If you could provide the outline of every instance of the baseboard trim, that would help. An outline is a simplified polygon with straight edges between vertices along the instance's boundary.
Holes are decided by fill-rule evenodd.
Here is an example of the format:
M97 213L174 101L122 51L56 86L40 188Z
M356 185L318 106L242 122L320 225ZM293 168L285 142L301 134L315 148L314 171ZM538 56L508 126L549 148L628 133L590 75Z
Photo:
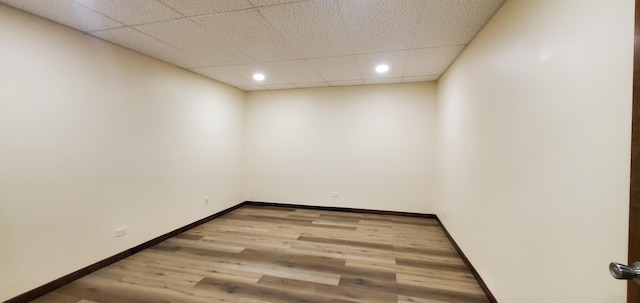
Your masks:
M460 247L457 243L453 238L439 218L436 217L438 223L443 230L446 236L453 245L455 249L458 253L463 261L467 266L483 291L491 303L497 303L497 300L470 261L466 256Z
M267 202L251 201L245 201L236 205L162 235L143 243L71 273L22 294L8 300L4 303L16 303L27 302L35 299L89 274L166 240L195 227L210 221L232 211L247 205L256 206L308 209L319 210L349 212L356 213L390 215L436 219L438 223L442 228L445 234L452 244L477 281L491 303L497 303L497 301L474 267L440 220L436 215L419 213L378 210L355 208L320 206L297 204Z
M408 212L390 211L368 209L354 208L339 207L319 206L299 204L277 203L271 202L249 201L245 201L246 205L261 206L278 207L291 208L310 209L314 210L337 211L359 213L389 215L424 218L428 218L437 219L436 215L432 214L428 214Z
M46 294L89 274L114 263L155 245L163 241L173 237L183 232L205 223L243 206L248 203L245 201L204 218L174 230L131 248L112 256L99 261L95 263L59 278L36 288L8 300L4 303L15 303L28 302Z

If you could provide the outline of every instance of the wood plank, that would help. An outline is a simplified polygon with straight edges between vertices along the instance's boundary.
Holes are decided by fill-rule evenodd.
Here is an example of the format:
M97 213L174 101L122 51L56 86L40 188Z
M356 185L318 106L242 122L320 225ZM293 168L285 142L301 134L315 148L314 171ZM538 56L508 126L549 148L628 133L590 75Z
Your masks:
M371 213L354 213L323 210L268 207L249 205L234 210L216 219L195 227L56 290L38 299L38 303L57 302L67 303L116 302L120 303L163 302L203 302L278 303L291 302L348 303L426 302L435 303L485 303L489 301L435 219Z

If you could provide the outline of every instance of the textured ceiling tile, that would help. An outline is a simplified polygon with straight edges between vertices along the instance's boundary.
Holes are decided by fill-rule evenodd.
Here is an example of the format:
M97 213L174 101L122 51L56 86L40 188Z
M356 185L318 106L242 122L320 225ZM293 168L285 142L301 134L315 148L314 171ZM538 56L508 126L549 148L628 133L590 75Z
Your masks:
M174 47L159 41L136 30L128 27L92 32L92 35L111 42L158 59L175 65L187 68L196 67L206 65L206 61L193 55L189 54Z
M241 86L239 88L245 91L253 91L268 90L265 87L261 86Z
M318 58L312 59L308 59L307 61L312 67L316 71L327 81L337 81L361 79L361 75L355 59L353 56L343 56L341 57Z
M427 75L425 76L420 76L404 77L402 78L402 82L420 82L435 81L439 79L440 75Z
M399 77L397 78L389 78L371 79L365 79L364 82L366 84L382 84L395 83L399 83L401 82L401 78Z
M266 88L271 89L275 89L273 90L280 89L293 89L297 88L297 87L291 84L278 84L276 85L265 85Z
M180 13L156 0L75 0L76 2L107 16L113 19L129 25L167 20L184 17Z
M294 47L300 51L302 56L306 58L322 57L352 54L353 52L342 18L339 7L334 1L317 0L313 1L294 2L289 4L264 7L258 9L261 13Z
M261 86L281 84L289 84L289 82L279 77L265 68L265 67L260 64L242 64L240 65L235 65L211 67L209 68L195 69L196 72L209 75L215 79L224 75L232 75L238 78L245 79L249 83L241 86L257 85ZM262 81L256 81L252 79L254 73L261 73L265 75L265 79Z
M205 76L227 84L238 87L241 86L254 86L255 84L253 81L243 77L241 77L231 72L228 67L210 67L208 68L201 68L191 69L192 71Z
M312 83L294 83L296 87L300 88L319 87L324 87L328 86L328 83L326 82L314 82Z
M362 85L365 83L361 80L347 80L343 81L330 81L329 84L331 86L347 86Z
M358 62L364 79L388 78L401 77L403 74L407 57L407 51L395 51L393 52L389 52L368 54L358 55ZM375 71L376 65L385 64L389 66L389 71L383 74L380 74Z
M425 0L426 4L426 11L416 36L414 48L422 48L442 46L462 44L468 44L482 27L495 13L503 4L505 0Z
M253 7L251 3L247 0L161 0L178 11L185 16L197 16L244 9Z
M411 48L414 42L415 33L424 11L425 0L341 0L340 5L353 45L355 51L360 52L378 52Z
M83 6L71 0L61 0L57 1L45 0L0 0L0 2L16 8L39 16L65 25L83 31L91 31L120 27L124 25L107 17Z
M302 58L284 37L283 37L254 9L246 10L222 13L218 14L191 18L205 29L241 50L250 57L257 61L263 62L268 61L278 61Z
M288 3L301 1L299 0L250 0L252 4L256 7L265 6L275 5Z
M418 49L409 51L404 75L405 77L431 75L439 75L444 73L449 66L457 57L463 49L465 45L459 45L455 46L441 47L436 48Z
M266 69L278 75L291 83L310 82L320 82L324 80L319 74L315 72L307 62L303 60L297 60L293 61L287 61L279 62L263 63Z
M179 19L164 22L137 26L135 28L159 40L192 54L205 59L213 65L223 65L240 64L254 62L250 58L228 44L222 41L199 26L189 19Z

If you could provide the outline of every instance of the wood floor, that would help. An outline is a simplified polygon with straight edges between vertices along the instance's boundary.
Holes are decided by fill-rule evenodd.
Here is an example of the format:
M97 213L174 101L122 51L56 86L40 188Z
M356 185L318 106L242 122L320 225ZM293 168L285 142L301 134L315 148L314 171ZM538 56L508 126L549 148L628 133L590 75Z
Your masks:
M427 302L431 303L452 302L489 302L481 289L434 219L262 206L245 206L93 273L32 302L119 302L235 302L242 303L289 302L293 303L310 302L344 303L349 302Z

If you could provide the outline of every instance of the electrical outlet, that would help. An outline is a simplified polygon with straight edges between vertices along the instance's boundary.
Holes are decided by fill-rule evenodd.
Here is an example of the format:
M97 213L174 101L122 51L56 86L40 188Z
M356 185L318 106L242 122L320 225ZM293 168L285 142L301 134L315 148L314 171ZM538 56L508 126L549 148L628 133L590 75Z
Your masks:
M339 198L339 192L332 192L331 195L332 198Z
M127 232L127 226L121 226L123 227L116 228L114 231L114 237L120 237L126 234Z
M209 197L204 197L204 206L208 206L208 203Z

